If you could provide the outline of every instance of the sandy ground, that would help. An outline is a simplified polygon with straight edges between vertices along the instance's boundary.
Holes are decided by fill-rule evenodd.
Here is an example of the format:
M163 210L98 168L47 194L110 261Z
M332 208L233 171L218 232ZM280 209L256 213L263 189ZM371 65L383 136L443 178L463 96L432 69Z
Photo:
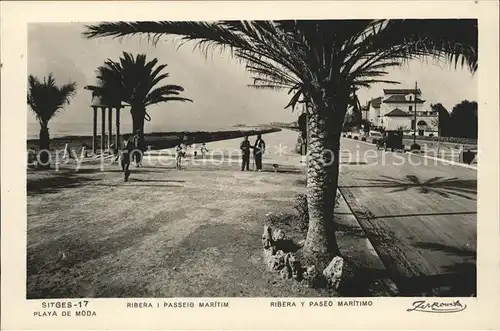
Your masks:
M223 170L218 166L217 172L206 169L189 169L178 171L156 167L142 168L133 172L130 182L124 183L119 172L111 169L104 172L91 168L82 169L78 175L59 172L59 176L44 176L28 173L28 297L129 297L148 296L161 297L184 296L312 296L320 294L312 290L298 288L264 271L260 241L266 213L293 212L294 195L303 191L303 187L295 182L302 177L302 173L242 172L228 166ZM41 184L50 177L50 187Z
M28 269L27 298L88 297L120 297L237 296L320 296L325 294L309 289L265 271L260 240L267 213L294 213L295 194L304 192L303 171L292 164L281 167L277 173L268 162L264 162L264 172L240 172L238 160L214 164L193 164L185 159L184 170L176 171L174 165L150 164L138 169L132 167L131 180L125 184L117 164L106 165L103 172L98 165L85 164L77 173L72 165L63 166L59 171L28 171ZM210 144L212 148L234 147L236 140ZM272 145L284 137L272 136L264 138ZM284 159L293 159L290 155L282 155ZM289 132L290 137L296 138L296 133Z

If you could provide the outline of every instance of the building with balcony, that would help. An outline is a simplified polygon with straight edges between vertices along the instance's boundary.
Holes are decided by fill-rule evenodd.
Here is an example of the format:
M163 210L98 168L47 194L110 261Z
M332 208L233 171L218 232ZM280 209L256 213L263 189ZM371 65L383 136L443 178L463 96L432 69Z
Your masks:
M430 107L422 97L422 91L419 89L383 89L384 95L381 97L371 99L363 115L374 127L381 127L387 130L401 130L409 132L409 134L413 134L413 130L416 124L417 135L424 136L432 135L437 136L438 132L438 113L429 109ZM415 120L415 111L416 113L416 123Z

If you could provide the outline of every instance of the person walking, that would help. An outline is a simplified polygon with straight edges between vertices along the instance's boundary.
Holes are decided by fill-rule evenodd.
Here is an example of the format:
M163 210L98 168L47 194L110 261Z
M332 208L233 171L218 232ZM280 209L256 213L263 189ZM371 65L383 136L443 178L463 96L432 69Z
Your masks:
M137 129L133 138L134 151L133 152L133 159L135 160L136 166L137 167L142 167L143 149L143 145L141 139L140 131L138 130Z
M205 143L202 143L200 150L201 154L202 154L202 158L205 159L206 155L206 154L208 151L208 150Z
M130 140L130 136L125 134L124 139L122 144L121 157L121 164L122 170L124 173L124 181L127 182L130 175L130 171L129 168L130 164L131 154L134 148L133 142Z
M193 158L196 158L197 156L198 151L197 148L197 144L195 143L193 143L191 147L192 147L193 151Z
M264 154L265 150L265 143L261 136L261 134L258 134L256 141L253 147L254 160L255 162L256 167L256 171L262 171L262 155Z
M250 156L250 150L252 147L248 139L248 136L245 136L244 139L240 145L240 148L242 152L242 166L241 171L247 170L248 171L249 170Z

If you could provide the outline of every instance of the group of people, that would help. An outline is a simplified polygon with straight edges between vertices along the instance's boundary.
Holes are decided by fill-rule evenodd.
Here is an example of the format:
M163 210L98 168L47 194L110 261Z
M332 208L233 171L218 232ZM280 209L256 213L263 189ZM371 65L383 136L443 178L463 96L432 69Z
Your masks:
M248 136L245 136L244 139L240 145L240 148L242 152L242 162L241 171L249 171L250 157L250 150L253 150L254 159L255 163L256 171L262 171L262 156L265 152L265 143L260 133L258 135L254 145L251 145L249 139L248 141Z
M186 156L187 148L190 147L193 149L193 154L195 158L197 157L198 153L197 145L195 144L194 143L188 146L187 144L182 141L176 146L176 169L181 170L182 158ZM202 143L200 149L201 155L204 160L208 151L208 150L205 143Z
M116 155L121 157L120 158L121 167L124 174L124 179L127 183L131 172L130 167L131 162L135 162L137 167L142 167L142 161L144 149L144 142L139 130L132 135L128 134L124 136L121 148L121 153ZM247 136L246 135L240 145L240 148L242 152L242 162L241 169L242 171L249 170L250 166L250 153L252 149L255 163L255 171L262 171L262 156L265 152L266 145L260 133L252 146ZM182 158L186 156L188 146L182 138L181 141L176 147L176 169L180 170L181 168ZM205 159L208 150L205 143L201 143L200 151L203 159ZM188 145L193 148L193 153L194 157L197 157L198 151L196 144Z

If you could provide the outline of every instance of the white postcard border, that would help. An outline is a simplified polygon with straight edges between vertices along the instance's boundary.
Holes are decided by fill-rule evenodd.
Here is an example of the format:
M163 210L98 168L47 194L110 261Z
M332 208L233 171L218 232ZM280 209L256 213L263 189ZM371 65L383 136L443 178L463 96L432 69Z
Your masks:
M244 329L392 329L396 328L441 329L482 329L499 327L500 276L499 271L499 209L498 176L499 127L498 4L494 1L391 1L319 2L284 1L268 2L125 2L1 2L1 55L2 67L1 108L2 250L2 329ZM374 304L368 307L338 307L338 301L356 300L347 298L296 299L251 298L245 299L233 298L135 299L89 299L89 310L95 311L97 316L81 317L34 317L33 313L41 308L42 302L77 302L82 300L26 300L26 188L25 184L26 116L26 88L27 22L66 22L73 21L94 22L112 20L167 20L264 19L293 18L299 18L475 18L479 18L479 63L478 76L480 163L478 167L478 297L458 299L468 308L457 314L426 314L406 311L417 298L357 298ZM149 302L153 304L178 301L195 302L201 301L229 302L230 308L126 308L127 302ZM334 307L301 307L301 302L330 301L337 303ZM279 301L295 302L296 307L272 308L269 303ZM426 298L430 301L442 301L446 298Z

